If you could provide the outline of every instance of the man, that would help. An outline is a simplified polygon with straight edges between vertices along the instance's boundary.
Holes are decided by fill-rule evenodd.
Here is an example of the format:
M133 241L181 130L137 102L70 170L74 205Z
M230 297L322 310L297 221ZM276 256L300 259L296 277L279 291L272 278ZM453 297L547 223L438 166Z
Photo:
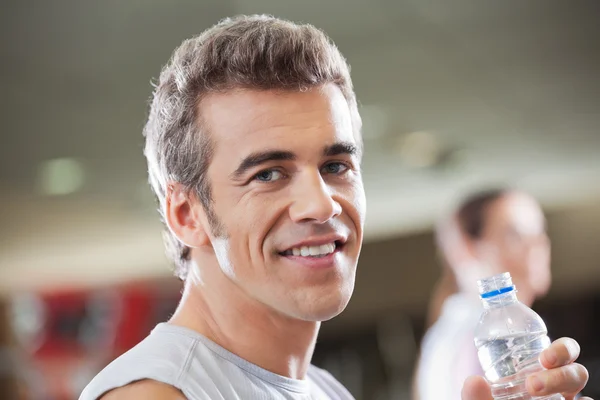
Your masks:
M465 199L452 216L437 228L437 241L444 265L444 271L432 297L429 321L435 322L424 338L416 378L418 399L460 399L460 390L465 379L471 374L482 374L473 341L475 327L482 312L482 306L478 294L476 280L509 271L517 288L519 300L530 307L535 299L546 294L550 285L550 248L544 215L537 201L525 193L510 190L494 189L474 194Z
M81 400L100 399L346 399L352 396L329 374L309 364L321 322L337 316L347 305L353 290L357 262L362 243L365 212L365 197L360 170L362 147L359 116L347 64L335 46L318 29L265 16L251 16L225 20L199 36L182 43L160 75L145 132L150 181L158 197L167 232L167 246L185 283L181 303L169 323L159 325L151 335L100 373L82 394ZM561 356L553 372L559 374L577 366L558 367L571 362L579 354L558 343L552 350ZM578 390L586 381L581 377L555 378L549 388ZM468 399L488 400L490 394L478 397L477 390L486 390L480 380L468 384Z

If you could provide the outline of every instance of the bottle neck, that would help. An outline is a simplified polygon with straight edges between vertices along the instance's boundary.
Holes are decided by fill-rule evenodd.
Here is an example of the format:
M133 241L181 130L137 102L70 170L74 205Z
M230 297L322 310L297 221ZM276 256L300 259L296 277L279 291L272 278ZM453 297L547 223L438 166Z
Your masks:
M482 302L485 309L490 309L500 307L519 302L518 301L516 293L516 290L512 290L514 291L493 296L494 297L482 298Z

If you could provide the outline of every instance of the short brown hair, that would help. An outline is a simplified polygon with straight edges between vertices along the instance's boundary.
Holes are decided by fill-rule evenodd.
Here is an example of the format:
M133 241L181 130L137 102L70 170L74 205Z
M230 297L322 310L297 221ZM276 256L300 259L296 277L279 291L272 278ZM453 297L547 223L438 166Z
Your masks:
M184 41L174 52L168 64L163 68L152 99L148 120L144 130L146 141L144 153L148 161L149 181L158 200L160 212L164 222L165 198L169 182L177 182L183 185L189 193L198 197L212 222L216 221L212 208L210 185L205 176L213 150L211 140L200 119L201 99L210 93L239 89L301 91L328 83L334 83L340 88L350 107L357 143L362 144L360 133L361 123L347 63L337 48L323 32L308 24L298 24L264 15L253 15L226 19L195 37ZM175 274L183 279L187 276L190 249L177 240L167 228L163 234L168 257L175 263Z
M485 226L487 209L497 200L510 193L510 190L503 188L495 188L482 191L472 194L462 201L458 209L457 216L460 227L467 236L472 239L481 239Z

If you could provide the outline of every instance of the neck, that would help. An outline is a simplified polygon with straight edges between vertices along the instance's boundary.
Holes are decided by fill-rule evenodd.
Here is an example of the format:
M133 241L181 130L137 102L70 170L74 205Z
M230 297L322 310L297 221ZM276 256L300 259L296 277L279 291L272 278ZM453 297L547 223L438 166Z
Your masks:
M219 270L217 279L205 279L204 269L200 278L197 265L192 265L192 271L186 281L181 301L175 313L169 322L181 326L194 330L236 355L264 369L289 378L301 379L305 377L313 353L320 324L319 322L298 320L282 314L251 298Z

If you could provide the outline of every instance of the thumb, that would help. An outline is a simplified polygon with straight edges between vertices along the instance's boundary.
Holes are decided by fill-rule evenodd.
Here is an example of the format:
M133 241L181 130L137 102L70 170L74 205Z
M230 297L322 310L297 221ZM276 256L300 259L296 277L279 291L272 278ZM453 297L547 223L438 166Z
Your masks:
M493 400L490 387L486 382L484 378L480 376L470 376L465 382L463 387L461 396L463 400Z

